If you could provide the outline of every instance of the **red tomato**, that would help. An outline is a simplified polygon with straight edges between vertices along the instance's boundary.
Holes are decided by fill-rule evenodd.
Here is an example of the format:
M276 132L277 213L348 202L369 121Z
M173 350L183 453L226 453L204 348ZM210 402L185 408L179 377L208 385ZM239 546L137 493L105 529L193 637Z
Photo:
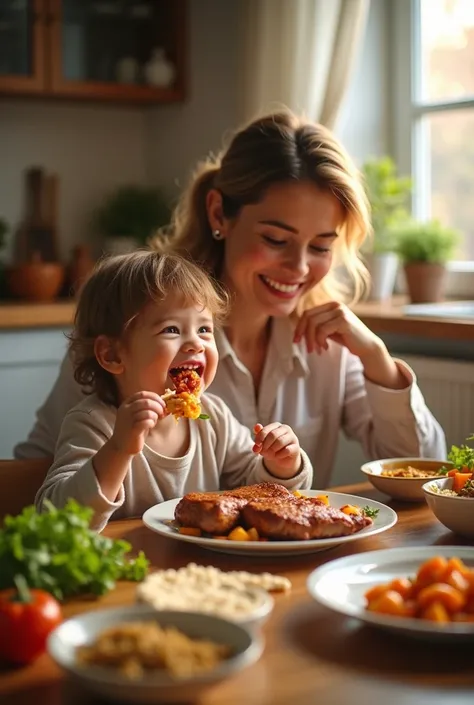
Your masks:
M42 590L29 590L24 581L17 581L17 587L0 592L0 660L13 664L22 665L32 662L45 651L47 638L50 633L62 620L62 616L60 604L52 595Z

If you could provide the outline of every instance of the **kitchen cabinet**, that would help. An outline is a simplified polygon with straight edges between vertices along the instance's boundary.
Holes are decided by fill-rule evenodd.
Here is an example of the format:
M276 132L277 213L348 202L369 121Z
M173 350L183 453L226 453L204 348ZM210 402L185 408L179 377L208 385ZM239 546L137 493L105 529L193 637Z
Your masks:
M0 458L12 458L14 445L26 438L34 422L36 409L42 404L49 393L57 376L67 345L65 334L71 330L67 327L63 329L55 328L0 331Z
M133 104L157 104L183 100L185 96L186 0L0 0L0 94L48 98L57 98L115 102ZM168 69L157 70L152 84L146 68L156 53L162 53ZM165 74L174 74L167 84Z

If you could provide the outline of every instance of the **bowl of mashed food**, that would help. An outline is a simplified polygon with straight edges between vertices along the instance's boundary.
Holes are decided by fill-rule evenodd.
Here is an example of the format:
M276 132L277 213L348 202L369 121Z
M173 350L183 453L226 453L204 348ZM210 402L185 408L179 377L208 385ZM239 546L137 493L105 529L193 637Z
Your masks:
M425 502L425 494L422 486L430 479L437 479L444 478L449 470L454 466L448 460L419 458L413 457L411 458L392 458L373 461L362 465L361 470L374 487L394 499L411 502Z

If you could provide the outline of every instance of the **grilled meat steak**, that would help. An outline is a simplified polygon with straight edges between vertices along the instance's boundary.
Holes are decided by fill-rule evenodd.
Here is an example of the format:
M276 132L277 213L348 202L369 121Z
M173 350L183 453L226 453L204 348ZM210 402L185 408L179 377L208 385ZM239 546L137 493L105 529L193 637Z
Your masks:
M274 539L289 540L303 540L338 537L352 534L372 524L372 520L364 515L348 515L314 498L308 499L297 497L283 486L276 483L263 483L241 487L223 492L189 493L182 498L175 508L175 520L181 525L200 529L205 532L216 535L226 535L238 524L255 528L260 536Z
M296 498L292 501L257 499L246 504L241 514L246 526L255 528L260 535L275 539L288 540L302 540L338 537L352 534L372 524L372 520L362 515L347 515L336 508L329 507L323 503L309 502L304 499Z
M245 499L227 495L209 492L210 493L187 493L180 501L175 509L175 518L181 525L200 529L213 534L225 534L232 530L238 523L241 509L247 503Z

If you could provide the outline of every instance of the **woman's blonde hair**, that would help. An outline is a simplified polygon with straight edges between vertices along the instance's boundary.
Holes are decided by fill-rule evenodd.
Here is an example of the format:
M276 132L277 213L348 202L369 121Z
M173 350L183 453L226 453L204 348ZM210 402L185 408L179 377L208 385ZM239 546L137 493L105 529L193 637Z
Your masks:
M225 317L228 307L228 297L219 285L214 283L206 272L196 264L178 255L145 250L123 255L104 258L99 262L81 290L76 312L73 331L69 337L69 348L72 354L75 379L86 393L96 393L104 402L117 405L118 401L114 376L100 365L95 354L95 340L103 334L115 342L122 339L145 306L152 301L160 302L175 294L181 299L184 306L197 305L210 310L217 324Z
M213 239L206 208L206 196L210 189L217 189L222 195L224 217L237 218L243 206L257 203L271 185L284 182L311 181L334 195L342 206L344 215L338 234L333 265L330 273L310 292L302 303L302 310L330 298L346 298L350 290L353 301L360 298L366 287L368 273L358 254L363 241L371 231L368 201L358 170L338 140L324 126L306 121L289 112L278 112L255 120L236 133L227 147L218 156L209 158L200 164L175 209L169 237L163 241L158 237L151 244L155 247L181 253L197 261L218 279L221 275L225 242ZM334 271L338 265L343 265L352 281L352 287L343 286L337 279Z

